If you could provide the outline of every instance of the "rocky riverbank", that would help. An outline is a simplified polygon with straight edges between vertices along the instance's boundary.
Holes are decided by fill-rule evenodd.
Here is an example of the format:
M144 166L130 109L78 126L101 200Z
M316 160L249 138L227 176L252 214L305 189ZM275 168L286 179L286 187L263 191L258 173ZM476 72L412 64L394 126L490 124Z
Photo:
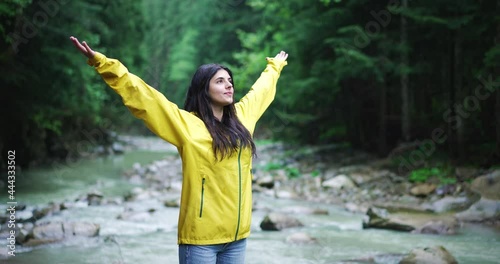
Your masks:
M280 143L270 143L258 145L258 156L254 162L254 193L279 199L297 199L340 206L353 213L365 215L364 228L380 228L412 233L443 235L453 235L459 233L463 225L474 223L488 225L499 230L500 200L500 170L468 170L474 181L441 185L434 179L420 183L409 182L407 175L400 175L394 170L390 160L381 159L337 145L309 147L296 147ZM123 197L108 197L98 192L88 193L73 201L53 203L41 208L30 206L18 209L18 218L14 243L27 247L56 243L77 237L99 237L99 225L86 222L72 222L44 221L48 217L66 209L82 206L97 206L115 204L127 208L116 219L139 221L150 218L157 208L134 209L132 204L143 201L157 201L167 207L178 207L181 187L181 162L174 147L158 139L135 137L120 137L124 151L131 149L144 149L165 152L165 157L149 164L135 164L123 172L124 179L137 186ZM269 213L260 224L261 230L280 230L304 225L293 216L300 214L328 214L327 211L304 207L284 208L267 208L256 199L253 210L265 210ZM410 259L434 258L445 259L443 263L453 263L454 258L444 248L434 247L430 249L415 248L414 252L397 256L401 259L410 258L407 263L416 263ZM286 239L289 244L316 243L318 239L297 231ZM3 224L0 236L8 238L10 234L5 233L9 215L3 215L0 220Z
M255 165L256 170L255 174L256 190L280 198L292 198L336 204L342 206L349 211L365 214L370 218L364 225L368 228L384 228L417 232L429 232L441 234L454 234L463 223L478 223L492 226L500 230L500 170L486 170L466 168L456 168L458 174L468 170L470 182L440 183L439 179L431 178L427 181L417 183L409 181L408 175L399 175L390 160L375 158L365 153L339 148L335 145L318 147L296 148L279 144L272 144L261 148L260 156ZM448 227L429 228L430 222L435 222ZM390 227L393 220L399 223L403 222L405 227Z

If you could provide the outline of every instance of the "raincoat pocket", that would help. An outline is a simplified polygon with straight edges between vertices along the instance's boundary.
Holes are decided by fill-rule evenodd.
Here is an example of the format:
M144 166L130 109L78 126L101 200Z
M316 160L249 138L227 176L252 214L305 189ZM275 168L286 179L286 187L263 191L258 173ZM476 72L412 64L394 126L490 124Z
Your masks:
M204 197L205 183L205 178L202 179L201 195L200 204L200 208L199 217L202 218L203 210Z

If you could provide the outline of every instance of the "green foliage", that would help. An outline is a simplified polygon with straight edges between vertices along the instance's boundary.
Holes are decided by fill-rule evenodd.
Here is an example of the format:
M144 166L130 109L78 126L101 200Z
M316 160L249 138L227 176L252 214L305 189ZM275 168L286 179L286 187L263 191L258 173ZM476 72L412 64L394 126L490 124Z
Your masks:
M450 173L449 169L443 168L433 167L431 168L423 168L415 170L412 171L409 176L409 180L412 182L416 182L421 183L426 182L432 178L436 178L439 182L440 184L444 185L451 184L455 184L458 180L454 177L450 177Z
M297 178L301 176L302 175L298 168L284 166L283 164L274 162L269 162L271 163L267 163L263 168L263 170L268 171L273 171L283 169L285 170L285 174L286 174L288 178L292 179L293 178ZM319 171L318 174L319 176Z
M347 131L347 127L344 125L340 126L333 126L327 129L321 136L324 140L330 139L333 138L344 138L346 135Z
M438 176L439 180L442 185L454 184L457 183L457 179L452 177L450 177Z
M7 34L10 33L14 26L14 18L21 13L22 13L24 8L30 4L31 4L32 0L3 0L0 4L0 17L2 17L0 24L0 33L1 39L10 43L13 39Z
M289 179L297 178L301 176L302 175L298 168L288 167L286 167L285 170L286 174Z
M0 2L0 70L2 74L1 86L9 92L2 95L1 104L5 113L0 120L13 128L0 134L3 142L32 142L23 131L32 131L36 136L77 134L85 128L119 129L144 126L131 117L118 96L106 87L68 40L70 34L87 41L94 49L123 62L129 69L181 107L192 75L199 65L213 62L225 64L233 70L236 100L244 96L266 65L266 59L285 49L290 55L288 63L279 80L275 100L259 121L259 126L280 141L319 144L346 141L351 147L373 150L384 144L387 150L401 142L401 76L408 76L411 130L412 139L433 137L430 131L438 127L450 132L449 140L435 146L440 150L450 151L449 156L454 157L459 131L453 127L455 119L444 117L444 113L454 104L476 94L476 87L482 83L479 77L497 82L499 77L494 75L500 57L497 43L498 5L495 1L429 1L408 1L408 8L382 1L301 0L191 1L171 0L63 1L44 23L33 23L34 15L44 11L41 0L8 0ZM499 86L491 85L487 99L478 100L478 110L466 111L460 131L465 152L478 159L499 150L495 148L498 113L493 93ZM408 22L406 43L401 42L401 16ZM415 177L419 181L430 175L424 172L416 172ZM409 64L401 65L402 54L408 54ZM31 22L33 34L26 37ZM477 148L487 142L489 148ZM453 180L442 177L445 183Z
M415 170L410 173L409 180L412 182L425 182L432 177L437 176L442 174L441 170L438 168L433 167L435 168L424 168Z
M283 165L280 163L276 163L270 162L272 163L268 163L264 166L264 170L266 171L270 171L277 170L283 168Z
M483 62L484 60L485 67L498 67L498 61L500 61L500 45L494 45L492 48L485 52ZM493 88L499 89L499 87L497 86ZM498 76L497 77L498 80L500 77Z

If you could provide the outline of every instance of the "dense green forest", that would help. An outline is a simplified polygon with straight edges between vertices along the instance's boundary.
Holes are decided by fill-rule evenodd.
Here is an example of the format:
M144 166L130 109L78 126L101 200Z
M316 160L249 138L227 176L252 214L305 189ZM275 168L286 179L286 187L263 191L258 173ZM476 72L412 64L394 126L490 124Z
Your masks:
M238 99L246 92L265 67L265 58L285 49L290 55L289 62L280 79L276 99L259 123L256 136L304 144L327 144L338 143L386 157L399 157L400 166L410 169L424 166L428 160L443 159L455 164L471 164L488 167L497 166L500 160L500 46L500 5L498 0L392 0L380 1L358 0L139 0L135 1L73 0L3 0L0 4L0 54L2 125L0 147L3 161L8 150L16 150L18 165L30 166L56 159L76 159L104 142L110 131L120 133L148 133L141 123L130 115L118 96L108 88L69 41L71 35L88 42L94 49L123 62L129 69L182 107L185 93L193 73L200 64L214 62L228 65L235 73L235 87Z

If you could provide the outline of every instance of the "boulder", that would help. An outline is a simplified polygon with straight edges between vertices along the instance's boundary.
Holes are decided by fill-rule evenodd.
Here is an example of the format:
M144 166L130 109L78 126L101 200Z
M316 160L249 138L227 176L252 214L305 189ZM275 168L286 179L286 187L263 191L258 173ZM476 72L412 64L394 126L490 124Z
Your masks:
M467 197L464 196L460 197L446 196L436 201L432 204L432 210L438 213L457 211L462 211L466 209L472 205L473 201Z
M273 188L275 184L274 179L271 175L266 175L266 176L258 178L256 181L256 183L258 186L266 188L271 189Z
M487 199L483 197L479 201L475 203L469 208L465 211L458 213L455 215L459 220L467 222L480 222L492 220L496 220L500 219L500 200L493 200Z
M260 224L260 226L262 230L271 231L279 231L286 228L299 227L303 226L303 224L298 220L292 217L285 214L277 213L269 213L268 215L264 217L264 218Z
M143 222L147 221L151 219L151 212L137 211L128 210L122 213L117 216L117 219L126 221L139 222Z
M437 186L435 184L429 183L421 183L423 184L418 184L414 186L410 189L410 194L412 194L414 196L420 197L424 197L429 195L433 193L436 189Z
M58 242L74 237L91 237L98 236L100 228L99 224L84 222L47 222L49 223L38 224L34 226L30 234L28 235L26 241L22 244L25 246L34 246L51 243Z
M61 207L60 204L52 203L51 202L48 206L43 208L39 209L38 208L33 210L33 218L34 220L38 220L46 216L50 216L58 213L61 211Z
M287 207L282 209L282 212L286 213L301 214L323 215L328 215L328 210L321 209L308 207L302 206L290 206L292 207Z
M175 198L177 199L172 199L164 201L164 206L168 207L179 208L180 206L180 197L179 199Z
M356 188L356 185L353 180L351 180L348 176L341 174L343 175L338 175L333 178L330 179L323 182L322 185L323 187L337 189L347 189Z
M90 223L86 222L64 222L63 225L65 237L77 236L82 237L94 237L99 235L100 228L99 224Z
M434 221L430 221L425 224L422 226L412 231L412 233L423 234L449 235L453 235L457 233L457 229L461 226L460 225L456 218L454 221L446 221L442 220Z
M437 246L433 247L423 248L418 248L411 250L409 254L400 261L399 264L426 264L430 263L435 264L456 264L458 263L454 257L442 246Z
M288 243L297 244L312 244L317 243L317 239L313 237L312 237L306 233L300 232L296 233L294 233L290 235L286 238L286 242Z
M103 194L97 191L94 192L91 192L87 194L86 199L88 203L89 206L103 205Z
M471 190L481 195L481 197L491 200L500 200L500 169L479 177L474 180L471 184Z
M366 214L368 218L363 221L363 228L367 229L368 228L372 228L387 229L392 230L409 232L417 228L412 225L400 222L387 216L387 214L384 214L384 210L382 210L375 208L369 208Z

